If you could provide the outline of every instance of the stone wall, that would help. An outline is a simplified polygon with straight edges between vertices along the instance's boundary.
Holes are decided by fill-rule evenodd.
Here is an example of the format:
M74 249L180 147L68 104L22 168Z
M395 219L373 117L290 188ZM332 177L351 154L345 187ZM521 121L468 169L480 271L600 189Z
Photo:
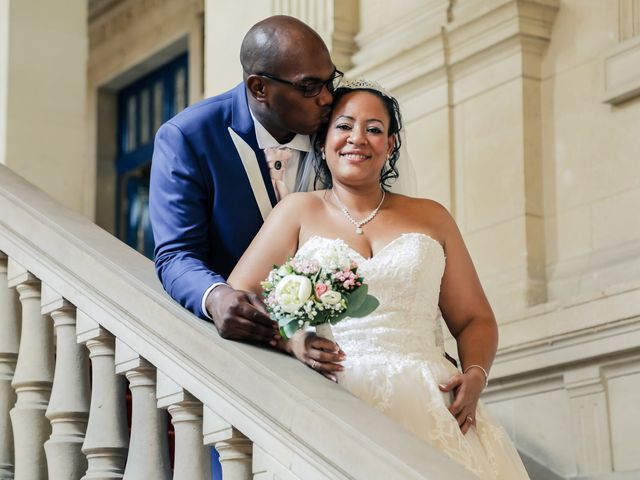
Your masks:
M87 44L86 2L65 2L61 5L33 0L14 2L3 0L0 4L0 149L0 161L69 207L80 212L86 213L84 186L94 181L87 164L83 129L85 116Z

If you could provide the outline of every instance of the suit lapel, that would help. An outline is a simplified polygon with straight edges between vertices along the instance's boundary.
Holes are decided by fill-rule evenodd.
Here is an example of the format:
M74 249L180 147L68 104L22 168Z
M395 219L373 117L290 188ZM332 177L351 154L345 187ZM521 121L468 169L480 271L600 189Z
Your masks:
M272 204L267 191L265 183L260 170L255 152L230 126L229 133L242 162L254 196L263 220L264 221L272 209Z
M233 96L234 97L231 126L228 130L232 141L242 162L259 209L264 220L272 208L276 203L276 199L263 151L259 148L257 143L254 123L248 107L245 86L241 84L234 89Z

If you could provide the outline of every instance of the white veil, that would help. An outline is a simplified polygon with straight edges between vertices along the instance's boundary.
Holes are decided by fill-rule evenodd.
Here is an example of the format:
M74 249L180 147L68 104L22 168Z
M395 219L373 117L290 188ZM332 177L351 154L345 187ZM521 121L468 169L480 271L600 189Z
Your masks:
M390 190L395 193L399 193L405 195L413 197L417 196L418 192L417 183L417 174L413 163L409 155L406 143L407 139L404 130L400 132L401 142L401 147L396 165L399 177L390 182L391 186Z

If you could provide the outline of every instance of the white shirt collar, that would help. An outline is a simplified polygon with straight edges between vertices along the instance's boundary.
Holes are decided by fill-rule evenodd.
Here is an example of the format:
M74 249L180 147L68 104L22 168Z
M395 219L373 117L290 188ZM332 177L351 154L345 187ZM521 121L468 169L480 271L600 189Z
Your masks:
M291 141L286 144L280 144L266 129L256 118L250 108L250 112L255 125L256 137L259 148L263 149L277 147L287 147L297 151L308 152L312 150L310 136L306 135L297 134Z

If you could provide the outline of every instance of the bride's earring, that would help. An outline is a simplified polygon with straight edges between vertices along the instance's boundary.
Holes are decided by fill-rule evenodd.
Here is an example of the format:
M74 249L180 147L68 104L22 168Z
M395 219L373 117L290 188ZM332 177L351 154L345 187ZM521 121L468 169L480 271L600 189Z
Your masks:
M325 150L323 149L321 149L321 156L322 160L326 160Z

